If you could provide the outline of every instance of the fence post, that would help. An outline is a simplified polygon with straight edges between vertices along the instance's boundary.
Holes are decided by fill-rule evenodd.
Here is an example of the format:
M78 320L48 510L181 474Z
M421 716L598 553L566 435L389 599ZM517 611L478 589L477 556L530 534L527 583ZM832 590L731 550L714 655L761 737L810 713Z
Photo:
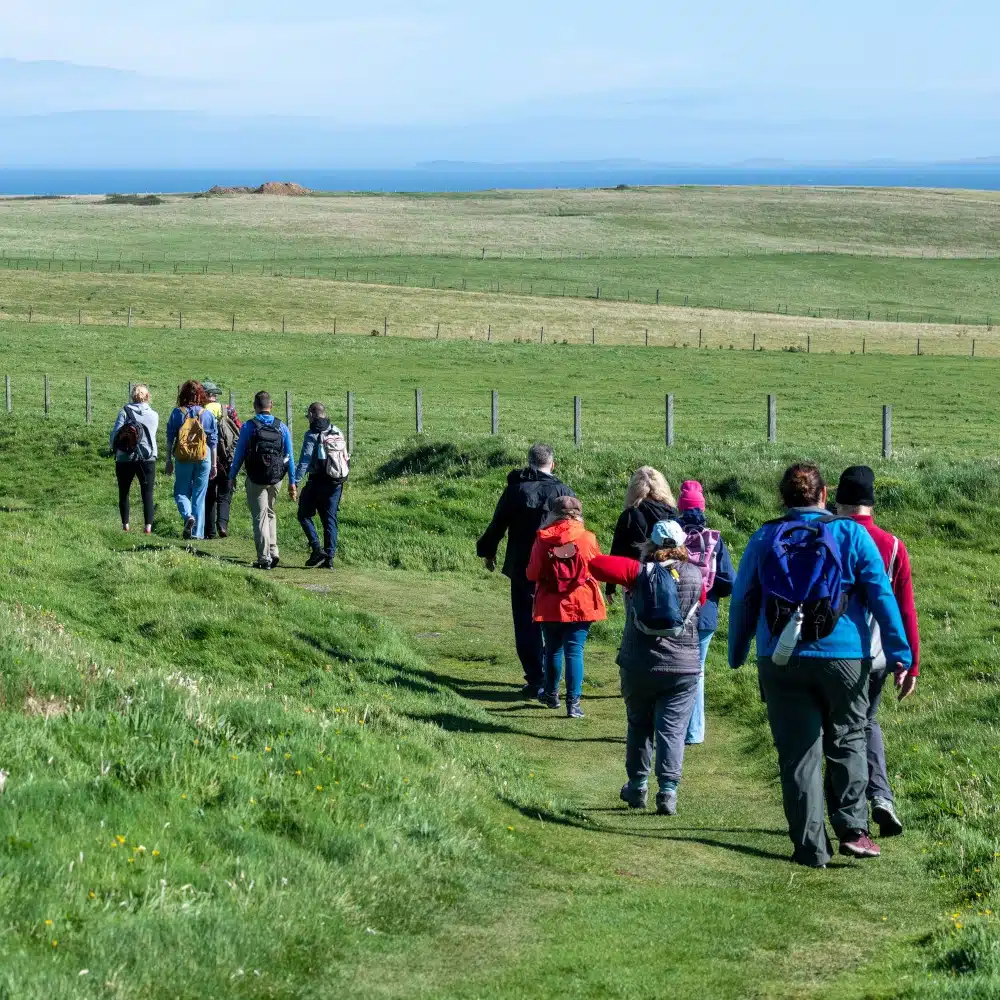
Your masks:
M292 430L293 424L292 407L293 409L293 396L291 392L286 390L285 395L285 404L286 424L288 428L290 436L294 438Z
M698 346L700 350L702 346L702 330L700 327L699 332L699 339Z
M232 316L231 332L235 333L236 314L235 316L235 312Z
M971 355L974 359L975 355L975 347L976 341L974 337L972 340L972 346Z
M920 350L920 338L918 335L916 342L916 352L917 356L920 356L921 351Z
M592 328L592 345L596 345L596 328Z
M179 311L179 329L183 329L183 315L182 311Z
M892 455L892 405L883 405L882 428L882 454L883 458L890 458Z
M234 390L230 389L228 395L229 401L229 405L231 408L235 408L235 395Z
M579 448L582 444L582 405L580 396L574 396L574 445Z
M50 381L48 375L44 375L44 409L45 415L49 415L50 405Z
M674 443L674 395L671 393L666 395L666 413L665 442L667 447L673 447Z
M645 346L648 347L649 342L649 338L648 334L649 334L648 328L646 328L645 331Z
M768 443L777 443L777 414L776 395L770 393L767 398L767 437Z
M347 391L347 433L348 453L352 454L354 450L355 424L354 401L354 391Z
M544 326L541 326L540 331L540 344L544 342Z
M383 336L387 336L387 316L385 316L384 319L384 323Z
M130 304L128 308L127 324L127 328L131 328L132 314L132 307Z
M488 325L488 331L487 342L491 344L491 325Z
M491 434L495 436L499 433L499 391L494 389L491 393Z
M12 403L11 380L11 376L7 375L5 377L5 394L6 410L8 414L12 414Z
M87 426L92 424L92 406L91 383L91 378L89 375L85 377L85 418Z
M811 351L811 335L807 335L807 354L812 352Z
M415 414L416 434L423 434L423 420L422 397L422 390L418 388L415 391Z
M660 299L660 288L656 289L656 304L659 305Z
M865 355L866 351L866 338L863 338L862 347L862 354Z
M284 314L282 317L282 334L284 334L286 329L285 318Z

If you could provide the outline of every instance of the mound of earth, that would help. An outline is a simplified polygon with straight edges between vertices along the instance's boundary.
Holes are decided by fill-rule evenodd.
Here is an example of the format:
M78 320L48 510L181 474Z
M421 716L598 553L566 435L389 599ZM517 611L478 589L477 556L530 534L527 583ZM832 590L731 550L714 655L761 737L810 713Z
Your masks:
M285 182L269 181L255 188L245 186L227 187L216 185L208 190L207 195L224 195L247 194L287 196L302 196L310 194L310 190L294 182Z

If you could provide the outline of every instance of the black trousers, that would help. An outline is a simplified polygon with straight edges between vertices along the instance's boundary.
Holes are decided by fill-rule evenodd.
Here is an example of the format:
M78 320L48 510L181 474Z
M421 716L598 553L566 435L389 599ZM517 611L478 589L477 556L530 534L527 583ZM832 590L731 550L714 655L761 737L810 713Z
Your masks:
M541 624L533 621L533 603L535 584L525 579L516 580L511 578L511 602L516 650L523 669L525 682L541 688L544 683L544 648Z
M219 531L228 531L233 485L227 470L220 464L217 469L217 474L215 478L210 480L206 496L205 538L215 538Z
M138 478L141 492L145 524L152 525L155 508L154 493L156 464L155 460L143 461L116 462L115 467L119 490L119 504L121 520L123 525L130 523L130 491L133 480Z

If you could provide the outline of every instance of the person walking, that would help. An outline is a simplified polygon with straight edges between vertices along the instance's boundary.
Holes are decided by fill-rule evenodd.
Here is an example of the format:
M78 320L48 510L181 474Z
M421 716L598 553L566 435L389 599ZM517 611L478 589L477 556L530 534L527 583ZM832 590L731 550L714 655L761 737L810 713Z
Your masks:
M183 522L183 538L204 539L205 517L205 502L209 481L216 475L218 434L214 416L204 407L206 396L202 386L197 380L189 380L180 387L176 404L167 423L167 442L168 454L164 474L174 473L174 498Z
M216 475L210 479L206 495L206 519L205 536L208 540L227 536L232 489L229 471L240 426L238 420L234 420L235 409L222 404L219 400L222 390L213 380L205 380L201 383L206 394L205 409L211 412L216 421L218 430L217 467Z
M685 529L675 520L664 520L652 525L649 539L640 549L639 558L598 556L589 565L595 578L627 588L626 620L617 660L627 715L626 762L627 783L621 788L620 797L630 808L642 809L647 807L649 777L655 745L655 770L658 786L656 805L658 814L675 815L683 764L685 736L698 688L700 669L698 613L706 597L701 571L688 560Z
M634 472L627 487L624 508L616 524L609 554L637 560L652 528L657 522L674 519L677 515L676 502L670 486L662 473L650 466L642 466ZM606 595L612 603L615 598L618 587L614 583L606 585Z
M719 601L730 596L735 578L735 569L721 532L707 527L705 515L705 501L702 484L694 479L683 482L677 502L679 512L677 520L685 530L688 560L700 569L707 595L699 615L698 629L701 669L696 696L685 740L687 745L697 745L705 742L705 669L708 651L713 636L718 626Z
M824 819L824 756L832 810L831 821L843 855L859 858L877 857L881 850L869 835L866 793L868 774L865 732L867 722L870 639L867 612L878 622L886 655L896 671L908 671L912 661L901 618L881 556L868 532L850 519L834 517L826 512L827 490L818 466L800 463L786 469L779 488L787 515L764 525L749 539L734 584L729 623L729 663L735 669L744 663L755 635L759 680L778 757L784 805L795 862L812 867L825 867L833 854Z
M909 670L894 673L900 702L912 694L916 687L919 670L920 644L919 628L914 599L910 558L905 544L895 536L879 527L874 521L875 477L873 470L866 466L852 466L844 471L839 480L836 497L837 512L861 525L873 539L881 557L899 608L912 659ZM871 806L872 820L878 823L882 837L896 836L903 833L903 824L898 815L887 772L883 735L877 716L884 686L891 673L877 624L869 614L869 623L872 634L871 658L872 662L868 688L869 700L866 730L868 772L867 799Z
M272 399L267 391L259 391L254 398L255 415L241 427L229 476L234 485L242 466L246 466L246 493L252 519L257 557L254 567L265 571L278 567L280 558L277 536L276 504L281 481L287 475L289 479L289 496L292 501L297 500L296 471L292 456L292 442L288 427L272 415Z
M146 535L151 533L155 509L154 497L157 451L158 414L150 407L150 389L144 384L134 384L130 392L130 401L119 412L111 431L110 446L115 458L115 469L119 492L119 509L123 531L130 532L130 492L133 481L138 478L141 494Z
M338 513L344 486L349 473L350 458L343 432L327 418L325 404L315 401L309 407L306 415L310 425L304 436L295 478L299 482L306 480L298 501L298 518L311 548L311 553L306 562L306 567L319 567L332 570L338 542ZM322 548L313 519L318 514L324 531Z
M477 555L485 561L486 568L491 572L496 569L497 550L505 534L508 542L501 572L510 579L511 606L516 650L524 673L524 686L521 691L526 697L537 698L544 691L544 658L542 629L533 619L534 584L526 578L526 571L534 541L550 500L559 496L574 496L573 491L553 474L554 462L553 450L548 444L536 443L529 450L527 467L509 473L506 486L498 502L491 522L477 543Z
M533 544L526 570L527 581L534 583L533 620L541 625L544 638L544 690L539 700L550 708L560 708L559 689L565 663L567 714L569 718L584 718L581 704L584 673L584 648L591 624L606 618L606 610L599 586L590 574L588 564L600 551L596 537L584 527L581 502L575 497L559 496L549 499L547 514Z

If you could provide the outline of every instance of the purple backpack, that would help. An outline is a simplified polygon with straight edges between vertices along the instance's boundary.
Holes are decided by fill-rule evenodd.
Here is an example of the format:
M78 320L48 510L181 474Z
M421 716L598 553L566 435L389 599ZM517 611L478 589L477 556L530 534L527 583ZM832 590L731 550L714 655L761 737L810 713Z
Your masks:
M720 531L699 527L689 527L687 531L685 546L688 553L688 561L700 569L706 593L710 592L716 579L719 546L721 535Z

